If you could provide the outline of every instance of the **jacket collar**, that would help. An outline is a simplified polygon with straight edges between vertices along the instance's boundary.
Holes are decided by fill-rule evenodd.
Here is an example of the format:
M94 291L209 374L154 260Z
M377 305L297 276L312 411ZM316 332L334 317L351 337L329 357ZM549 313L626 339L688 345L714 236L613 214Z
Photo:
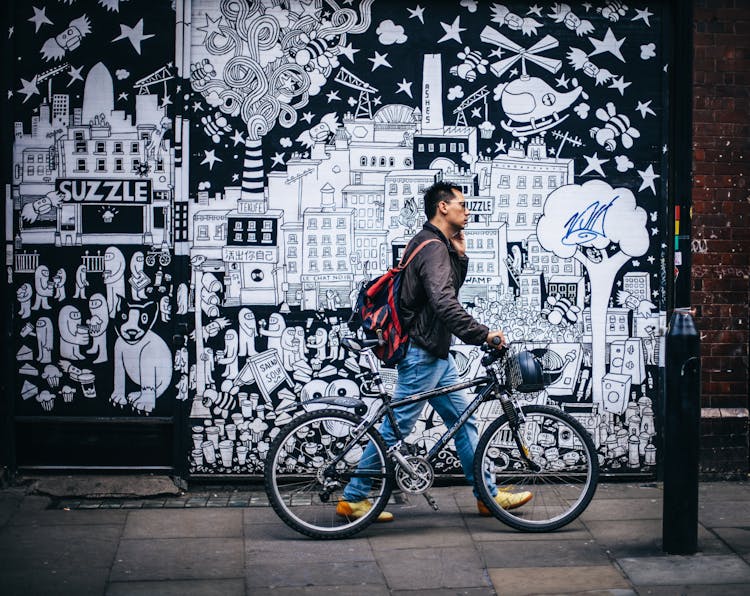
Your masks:
M452 245L439 228L427 221L423 225L423 229L433 233L446 245L449 251L455 251Z

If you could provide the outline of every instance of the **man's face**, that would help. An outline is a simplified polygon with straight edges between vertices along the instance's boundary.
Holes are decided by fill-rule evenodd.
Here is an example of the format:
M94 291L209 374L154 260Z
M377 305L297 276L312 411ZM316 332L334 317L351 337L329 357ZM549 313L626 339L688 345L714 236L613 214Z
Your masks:
M453 198L445 202L447 210L446 216L446 221L456 228L457 231L464 229L464 228L468 222L469 213L466 209L466 201L462 192L454 189L453 194Z

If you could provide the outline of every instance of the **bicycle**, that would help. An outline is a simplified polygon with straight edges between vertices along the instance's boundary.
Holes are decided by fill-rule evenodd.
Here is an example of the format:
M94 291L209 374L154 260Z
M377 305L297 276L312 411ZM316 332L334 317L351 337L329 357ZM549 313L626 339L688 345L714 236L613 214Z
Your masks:
M439 508L429 491L436 477L431 463L482 403L499 399L503 414L489 424L478 440L473 467L478 494L493 516L514 529L531 532L553 531L570 523L584 511L595 494L600 464L593 441L583 425L567 413L551 406L521 403L520 394L540 392L565 365L557 354L537 345L528 351L521 341L499 349L484 345L481 363L487 373L477 378L421 393L393 402L383 385L371 348L379 341L348 338L341 342L350 350L363 356L369 369L358 376L377 386L380 406L367 417L367 406L360 399L343 395L313 397L304 405L324 408L307 412L285 424L270 446L264 466L265 489L274 511L288 526L305 535L321 539L346 538L364 529L383 511L396 485L405 493L424 495L434 510ZM394 419L393 409L458 390L478 387L477 393L457 420L426 453L406 441ZM373 507L360 518L339 517L336 512L337 500L347 483L354 477L368 478L371 483L369 495ZM500 490L532 491L533 499L515 510L503 510L492 497L493 484ZM389 448L375 427L388 415L398 440ZM366 445L373 442L375 455L367 462L361 460Z

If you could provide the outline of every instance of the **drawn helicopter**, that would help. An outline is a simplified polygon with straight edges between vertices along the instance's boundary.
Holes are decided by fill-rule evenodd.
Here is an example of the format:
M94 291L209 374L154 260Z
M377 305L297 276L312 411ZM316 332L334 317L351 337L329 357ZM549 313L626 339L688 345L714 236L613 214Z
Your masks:
M494 99L498 100L508 119L501 122L502 127L517 137L525 137L555 127L570 115L562 113L580 98L588 98L580 85L566 93L560 93L540 78L528 75L526 71L526 59L554 74L560 70L562 64L560 60L538 55L538 53L557 47L559 43L556 39L548 35L526 50L491 27L487 26L479 36L482 41L496 45L514 54L490 65L492 71L498 78L520 59L523 70L521 76L506 83L501 83L495 87Z

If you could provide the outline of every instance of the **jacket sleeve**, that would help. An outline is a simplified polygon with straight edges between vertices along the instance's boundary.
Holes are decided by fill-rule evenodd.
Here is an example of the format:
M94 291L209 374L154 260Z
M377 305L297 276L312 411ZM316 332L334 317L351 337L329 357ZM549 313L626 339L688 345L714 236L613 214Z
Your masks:
M421 281L429 304L437 316L451 333L467 344L479 345L485 341L489 331L488 327L480 323L469 314L462 306L458 300L452 280L450 261L447 247L441 243L432 243L423 249L415 259Z

